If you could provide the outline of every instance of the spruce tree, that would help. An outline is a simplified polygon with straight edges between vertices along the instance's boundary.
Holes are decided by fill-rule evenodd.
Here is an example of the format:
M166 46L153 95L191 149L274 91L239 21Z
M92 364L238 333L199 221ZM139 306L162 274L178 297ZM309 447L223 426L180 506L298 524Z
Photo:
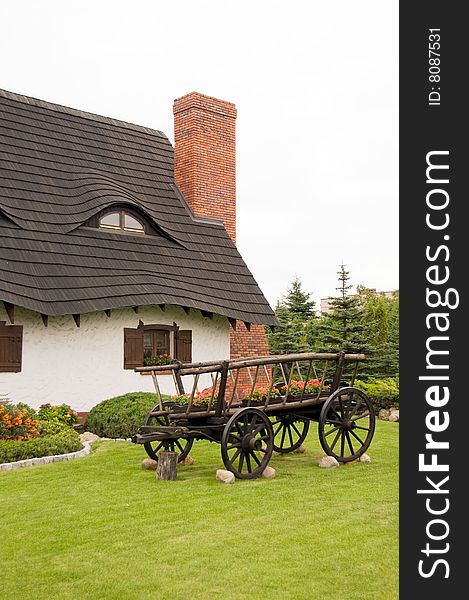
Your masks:
M364 323L363 312L359 296L349 293L353 286L349 283L350 273L346 270L345 265L341 264L338 273L339 284L337 288L339 295L329 299L331 311L321 319L319 327L319 349L324 352L364 353L368 354L373 350L367 338L367 327Z
M297 278L295 278L283 299L278 302L276 307L275 312L279 325L274 332L267 331L270 354L285 354L305 352L310 350L312 340L315 335L317 318L315 312L315 303L311 298L311 294L303 291L301 281Z

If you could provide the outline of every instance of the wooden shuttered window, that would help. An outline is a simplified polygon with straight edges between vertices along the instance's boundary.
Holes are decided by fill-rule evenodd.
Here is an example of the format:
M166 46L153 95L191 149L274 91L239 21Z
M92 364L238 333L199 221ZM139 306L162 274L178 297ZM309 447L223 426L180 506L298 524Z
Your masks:
M133 369L144 365L144 353L143 336L144 332L143 328L138 328L134 329L130 328L124 328L124 369Z
M175 333L175 358L183 362L192 362L192 330L177 330Z
M0 325L0 372L20 372L22 368L22 349L23 327L18 325L8 325L7 327L3 321Z

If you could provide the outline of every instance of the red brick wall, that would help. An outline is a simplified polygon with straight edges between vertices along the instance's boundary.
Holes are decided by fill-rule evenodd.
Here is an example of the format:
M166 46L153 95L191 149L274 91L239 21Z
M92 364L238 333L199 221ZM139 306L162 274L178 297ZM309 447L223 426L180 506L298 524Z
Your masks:
M235 104L193 92L174 101L175 164L174 169L175 180L195 215L222 219L226 229L232 240L236 243L236 109ZM231 331L231 358L269 354L268 347L263 325L252 325L249 332L243 323L238 321L236 332Z

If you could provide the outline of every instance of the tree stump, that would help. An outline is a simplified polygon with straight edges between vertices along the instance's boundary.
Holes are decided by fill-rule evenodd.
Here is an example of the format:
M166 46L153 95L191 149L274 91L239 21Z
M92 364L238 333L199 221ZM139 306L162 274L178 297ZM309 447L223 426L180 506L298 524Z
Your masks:
M161 480L176 480L177 474L177 464L178 454L175 452L161 452L158 456L158 463L156 473L156 479Z

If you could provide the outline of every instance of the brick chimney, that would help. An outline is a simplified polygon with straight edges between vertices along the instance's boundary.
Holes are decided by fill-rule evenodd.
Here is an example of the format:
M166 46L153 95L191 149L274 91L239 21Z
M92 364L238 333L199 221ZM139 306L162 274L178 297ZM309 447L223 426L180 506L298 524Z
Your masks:
M175 142L174 157L174 177L187 202L195 215L222 219L230 237L236 244L236 108L234 104L195 92L192 92L175 100L173 105ZM238 321L237 330L231 332L231 358L269 354L268 347L263 325L252 325L249 332L243 323Z
M236 109L234 104L195 92L192 92L174 101L175 164L174 169L175 180L195 215L222 219L226 229L232 240L236 243L236 135L235 131Z

